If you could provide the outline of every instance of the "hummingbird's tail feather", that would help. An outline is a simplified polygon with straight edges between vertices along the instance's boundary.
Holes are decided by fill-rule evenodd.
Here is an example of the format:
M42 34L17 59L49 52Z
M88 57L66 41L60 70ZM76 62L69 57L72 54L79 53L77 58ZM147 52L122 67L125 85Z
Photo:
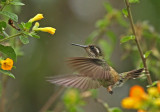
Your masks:
M126 77L124 78L128 79L132 79L137 78L141 75L142 75L144 68L140 68L142 69L133 70L128 72L126 72Z
M101 84L97 81L99 80L95 80L89 77L85 77L81 75L66 75L64 76L65 75L58 77L53 77L48 80L50 82L54 84L56 84L68 87L78 88L83 90L94 89L95 89L101 86Z

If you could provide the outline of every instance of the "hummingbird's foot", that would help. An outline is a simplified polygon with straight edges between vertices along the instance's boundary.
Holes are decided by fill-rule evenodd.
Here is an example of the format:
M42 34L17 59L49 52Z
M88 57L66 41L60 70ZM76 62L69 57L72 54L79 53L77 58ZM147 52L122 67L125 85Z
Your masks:
M108 85L107 90L110 94L113 94L112 87L113 86L109 86Z
M113 92L113 91L109 91L109 92L112 96Z

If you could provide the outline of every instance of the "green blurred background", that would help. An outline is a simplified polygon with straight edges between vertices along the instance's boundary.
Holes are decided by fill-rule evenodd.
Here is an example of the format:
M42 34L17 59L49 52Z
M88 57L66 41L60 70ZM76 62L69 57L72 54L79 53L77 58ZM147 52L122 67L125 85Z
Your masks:
M39 40L34 38L30 38L30 44L24 45L22 49L24 50L24 56L18 58L18 62L16 64L16 69L14 72L16 79L14 80L10 78L9 80L7 94L10 104L8 104L9 112L38 112L52 94L56 91L58 87L47 82L46 78L50 76L54 76L64 74L72 73L72 70L66 65L65 61L67 57L84 56L86 55L83 49L76 48L70 45L72 43L76 43L83 44L88 36L95 28L95 22L104 16L105 12L104 4L106 1L112 4L113 8L120 9L124 8L124 4L123 0L24 0L21 1L27 5L23 6L19 15L19 22L26 21L38 13L44 14L44 19L40 21L41 26L50 26L56 28L56 32L54 36L46 33L39 33L41 37ZM139 0L142 1L138 4L132 5L133 17L135 21L141 21L146 20L155 27L158 32L160 28L159 15L160 0ZM102 99L108 103L110 107L120 107L120 103L122 99L128 95L129 88L133 85L138 84L142 85L146 85L148 83L144 82L143 83L138 80L132 80L125 83L122 87L114 89L114 94L112 95L108 94L105 88L98 89L99 93L99 98ZM113 52L111 57L110 57L115 69L119 72L128 71L134 69L133 65L130 60L121 60L122 53L122 47L118 42ZM86 106L84 106L85 112L106 112L100 105L96 103L91 99L89 99ZM116 34L118 39L125 30L113 25L113 29L118 33ZM129 110L124 110L124 112L132 112ZM53 108L56 102L50 107Z

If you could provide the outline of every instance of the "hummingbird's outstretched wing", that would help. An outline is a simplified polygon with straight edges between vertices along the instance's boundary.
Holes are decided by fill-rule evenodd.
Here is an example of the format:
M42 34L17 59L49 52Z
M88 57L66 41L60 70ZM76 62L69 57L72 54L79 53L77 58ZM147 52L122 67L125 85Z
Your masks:
M50 78L48 81L52 83L65 86L77 88L84 90L93 89L99 88L101 85L98 80L92 79L92 78L80 75L62 75L64 76L54 77Z
M81 73L85 76L91 77L95 79L102 79L109 80L111 77L111 73L110 71L112 70L113 72L113 69L111 69L110 68L105 61L104 61L100 59L94 58L78 57L72 57L74 58L70 58L68 61L69 65L71 65L71 67Z

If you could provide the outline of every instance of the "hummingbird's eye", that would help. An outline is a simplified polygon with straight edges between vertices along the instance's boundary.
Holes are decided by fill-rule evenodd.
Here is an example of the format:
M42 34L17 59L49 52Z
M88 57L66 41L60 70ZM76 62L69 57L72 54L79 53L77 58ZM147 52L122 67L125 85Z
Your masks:
M90 50L91 48L93 51L94 47L95 46L90 46Z

